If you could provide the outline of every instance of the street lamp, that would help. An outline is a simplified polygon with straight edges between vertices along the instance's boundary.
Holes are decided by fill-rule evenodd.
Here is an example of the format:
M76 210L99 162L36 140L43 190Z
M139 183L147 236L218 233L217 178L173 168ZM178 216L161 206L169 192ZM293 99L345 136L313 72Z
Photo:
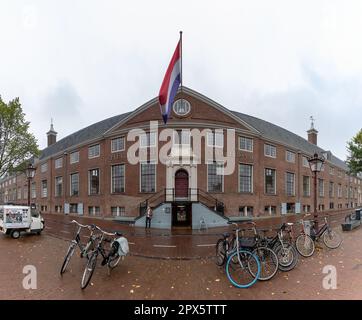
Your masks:
M31 181L34 177L35 176L35 172L36 168L35 169L31 163L29 163L27 168L25 170L25 174L27 178L28 182L28 205L30 208L30 196L31 198L30 191L30 185Z
M317 153L315 153L312 157L308 158L310 169L313 172L314 176L314 212L315 226L317 231L318 229L318 222L317 217L318 219L317 210L317 174L322 170L325 160L323 156L319 157Z

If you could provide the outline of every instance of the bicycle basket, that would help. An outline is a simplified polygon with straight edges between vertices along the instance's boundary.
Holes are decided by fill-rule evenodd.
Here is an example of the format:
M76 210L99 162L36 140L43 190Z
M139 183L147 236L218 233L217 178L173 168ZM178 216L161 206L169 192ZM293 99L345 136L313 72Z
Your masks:
M256 245L256 241L255 238L241 238L240 240L239 238L239 243L240 247L249 248L251 248L255 246Z
M129 252L129 247L128 240L124 237L120 237L115 240L116 241L120 244L119 245L118 252L119 256L124 256L128 254Z

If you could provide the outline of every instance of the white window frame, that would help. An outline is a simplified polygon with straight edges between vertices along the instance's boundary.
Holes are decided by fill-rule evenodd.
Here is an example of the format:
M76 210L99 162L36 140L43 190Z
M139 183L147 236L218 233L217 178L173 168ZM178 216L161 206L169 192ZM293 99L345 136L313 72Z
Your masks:
M286 150L286 161L290 163L295 163L296 156L295 152L288 150ZM288 156L291 156L292 158L293 159L288 159Z
M62 197L63 195L63 188L64 182L63 184L63 176L56 176L54 180L55 183L54 194L55 197ZM62 179L62 181L61 186L62 184L61 194L59 195L56 194L57 190L57 179L60 178Z
M309 176L303 175L302 178L302 193L303 197L310 197L311 195L311 177ZM304 193L304 177L308 177L308 182L309 180L308 187L308 193L306 196Z
M224 148L224 134L223 132L213 131L208 131L207 134L207 145L208 147L217 148ZM218 135L222 135L222 145L216 145L216 140L217 142L216 136ZM212 134L212 143L210 143L211 137Z
M239 193L248 194L252 194L253 192L253 186L254 180L253 176L254 172L254 168L253 164L245 163L239 163L239 167L238 182L238 191ZM241 191L240 187L241 169L241 165L246 165L251 167L251 190L246 192L245 191Z
M157 165L156 161L152 160L148 161L140 161L139 164L139 193L156 193L157 191ZM155 166L155 180L154 191L142 191L142 170L141 168L142 164L154 164Z
M139 136L139 147L142 148L147 148L156 147L157 143L156 144L157 139L156 132L152 131L147 132L143 133ZM147 139L147 135L149 135L150 136L149 140ZM152 140L151 136L153 136L154 137ZM145 144L145 140L146 142L148 144Z
M239 150L241 150L247 152L253 152L253 142L254 142L253 138L248 137L244 136L239 136ZM250 151L249 149L246 149L242 148L241 143L242 139L249 140L251 141L251 147Z
M213 161L211 161L207 163L207 173L206 171L207 177L207 192L214 193L224 193L224 179L225 175L224 174L224 170L223 168L222 180L222 190L220 191L210 191L209 188L209 183L208 185L209 177L209 165L215 164L215 162ZM224 163L216 161L217 165L223 165L224 167ZM217 169L216 170L217 172Z
M80 155L79 151L73 151L75 152L71 152L70 155L70 164L78 163L80 158ZM74 160L74 155L78 155L77 156L76 160Z
M63 158L61 157L56 159L55 159L54 163L55 165L55 169L58 169L63 167Z
M43 162L40 166L40 170L42 174L43 173L47 172L48 168L48 164L46 161L44 164Z
M191 131L189 130L178 130L174 129L173 132L173 138L172 142L173 146L190 146L191 144ZM177 143L176 140L176 136L178 136L178 132L181 132L181 141L178 141L181 143ZM186 137L188 141L185 143L183 142L185 133L186 135L187 133L188 137Z
M88 196L96 196L101 194L101 172L100 168L96 167L98 168L93 168L88 170ZM98 193L91 193L91 185L90 172L94 170L98 170L98 176L99 180Z
M271 144L265 143L264 146L264 156L266 156L272 158L276 158L277 156L277 147ZM270 152L270 154L267 154L267 148L269 148ZM274 153L275 154L274 156L272 151L272 150L276 151Z
M111 194L124 194L126 190L125 185L126 187L126 167L125 163L116 163L118 164L113 164L112 163L110 172L111 176ZM123 192L114 192L113 187L113 183L112 168L115 166L123 166L124 175L123 180Z
M70 190L70 196L73 197L79 197L80 195L80 173L78 172L72 172L71 174L70 172L69 178L70 188L69 192ZM77 174L78 176L78 193L77 195L73 194L72 193L72 175L76 175Z
M95 144L88 147L88 159L91 159L96 158L100 156L100 144ZM98 154L94 155L90 155L90 151L92 148L96 148L96 146L98 150Z
M120 152L125 150L125 138L124 136L121 136L111 139L111 153L113 153ZM113 142L116 140L123 140L123 148L119 149L114 149L113 146ZM118 146L118 143L115 144Z
M285 173L285 192L286 196L290 197L294 197L295 196L296 178L296 174L293 172L289 172L289 171ZM293 177L293 187L292 194L288 194L288 175L292 175Z

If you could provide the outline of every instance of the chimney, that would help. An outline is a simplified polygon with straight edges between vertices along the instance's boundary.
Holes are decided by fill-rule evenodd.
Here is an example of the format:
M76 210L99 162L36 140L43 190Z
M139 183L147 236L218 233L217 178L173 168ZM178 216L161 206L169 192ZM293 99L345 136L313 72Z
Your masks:
M317 145L317 136L318 132L314 127L314 120L315 120L312 116L310 117L311 123L311 128L307 131L308 135L308 141L313 144L316 145Z
M54 130L53 123L53 119L51 119L51 124L50 129L47 133L47 145L48 147L56 143L57 132Z

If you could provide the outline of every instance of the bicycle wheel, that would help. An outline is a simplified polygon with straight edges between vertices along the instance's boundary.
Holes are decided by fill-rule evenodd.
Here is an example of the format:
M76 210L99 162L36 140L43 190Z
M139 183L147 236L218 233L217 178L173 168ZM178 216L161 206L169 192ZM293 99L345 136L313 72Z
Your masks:
M248 251L243 250L239 250L239 252L236 251L230 255L227 261L226 266L226 273L229 280L235 287L240 288L247 288L255 284L259 277L260 273L260 264L259 260L256 255ZM255 277L252 273L249 268L249 264L256 267ZM237 263L233 262L239 258L237 258L238 254L240 255L240 261ZM248 261L252 259L254 261Z
M114 269L118 264L121 258L122 257L117 254L116 254L113 256L109 257L107 265L109 269L110 270Z
M68 251L64 259L60 272L61 275L65 272L71 258L74 253L75 248L75 244L73 243L69 246Z
M295 242L296 248L299 254L304 257L308 257L312 256L315 250L315 246L314 242L311 237L305 234L300 234L297 238Z
M216 248L216 265L221 266L225 264L226 260L226 242L224 239L220 239L217 241Z
M253 254L254 254L258 257L260 264L260 274L258 279L262 281L270 280L273 276L274 277L277 272L279 264L278 262L278 258L274 251L272 249L265 247L260 247L255 249L254 248ZM256 274L257 269L255 266L250 264L256 260L251 259L250 258L248 262L249 264L249 269L253 276L257 275Z
M96 251L91 254L89 259L85 267L81 281L81 288L84 289L87 287L91 279L97 264L98 251Z
M298 254L294 246L289 243L284 242L283 245L279 245L275 247L274 251L276 254L278 258L279 265L278 267L280 271L286 272L292 270L296 265L299 259L298 258Z
M327 230L324 232L323 237L323 241L326 246L331 249L335 249L339 247L340 246L342 242L342 238L340 234L337 232L331 229Z

